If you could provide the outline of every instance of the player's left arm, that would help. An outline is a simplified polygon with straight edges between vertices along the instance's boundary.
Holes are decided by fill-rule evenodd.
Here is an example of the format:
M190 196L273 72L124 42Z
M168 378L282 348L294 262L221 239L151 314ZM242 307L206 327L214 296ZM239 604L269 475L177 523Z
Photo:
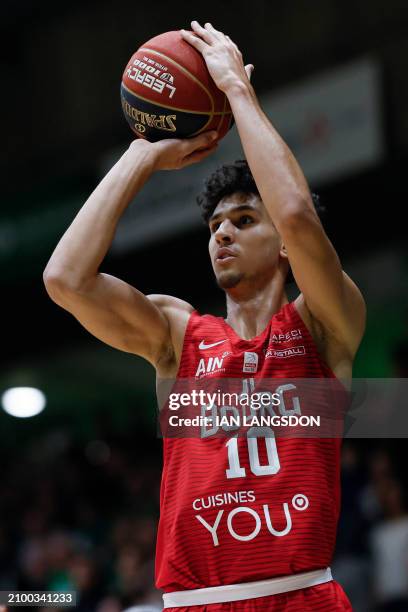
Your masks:
M317 216L306 179L294 156L262 110L250 81L253 65L244 65L241 52L231 39L208 23L203 28L196 22L191 22L195 34L182 30L183 38L202 53L212 77L218 86L228 97L246 157L265 206L284 243L295 280L313 317L318 320L328 333L349 349L352 356L356 352L365 328L365 302L358 288L342 269L340 261Z
M311 314L323 327L329 336L333 338L349 351L351 358L355 355L364 333L366 317L366 307L362 294L354 282L343 270L338 256L332 244L327 236L315 211L308 208L306 212L293 219L292 223L284 224L279 231L284 242L294 277L298 287L302 293L306 305Z

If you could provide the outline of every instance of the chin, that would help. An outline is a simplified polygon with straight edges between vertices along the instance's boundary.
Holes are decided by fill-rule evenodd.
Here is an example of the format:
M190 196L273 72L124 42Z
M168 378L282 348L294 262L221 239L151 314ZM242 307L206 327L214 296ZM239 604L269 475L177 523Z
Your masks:
M244 275L240 272L226 272L220 274L216 279L218 286L222 289L229 289L237 286L242 279Z

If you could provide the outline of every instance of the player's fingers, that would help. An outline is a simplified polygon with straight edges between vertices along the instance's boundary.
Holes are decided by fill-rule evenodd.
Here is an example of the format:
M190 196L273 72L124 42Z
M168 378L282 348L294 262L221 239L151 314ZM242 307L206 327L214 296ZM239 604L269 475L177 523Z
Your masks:
M218 146L218 142L212 145L212 146L200 151L196 151L184 158L183 163L183 167L197 163L201 161L209 156L214 153Z
M250 64L249 64L245 66L245 70L249 80L251 80L251 77L254 70L254 65Z
M216 37L213 32L201 26L198 22L194 20L194 21L191 22L191 26L195 33L199 35L206 43L211 45L212 44L216 41Z
M190 44L195 48L201 53L202 53L207 45L207 43L193 33L187 30L182 29L181 28L180 33L183 39Z
M238 51L239 51L239 49L236 43L227 35L225 35L225 37L232 46Z
M224 35L221 31L216 30L210 22L206 22L204 25L204 28L208 31L212 33L215 38L221 39L225 36Z
M213 130L211 131L205 132L194 137L184 140L183 144L185 151L186 156L194 152L198 149L205 149L213 144L219 134Z

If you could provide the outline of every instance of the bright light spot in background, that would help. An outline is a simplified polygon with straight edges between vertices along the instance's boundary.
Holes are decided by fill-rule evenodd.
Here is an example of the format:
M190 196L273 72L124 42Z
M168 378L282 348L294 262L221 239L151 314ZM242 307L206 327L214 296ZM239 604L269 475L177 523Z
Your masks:
M15 417L22 418L32 417L42 412L46 404L46 399L44 393L38 389L33 387L14 387L9 389L2 394L1 401L2 406L5 412Z

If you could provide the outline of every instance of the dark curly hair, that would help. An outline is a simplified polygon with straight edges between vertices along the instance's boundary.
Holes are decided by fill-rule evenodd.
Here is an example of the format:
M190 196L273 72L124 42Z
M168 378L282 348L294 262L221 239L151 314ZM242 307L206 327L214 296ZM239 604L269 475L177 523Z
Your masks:
M258 189L248 164L246 160L238 160L231 164L225 164L219 168L211 175L206 179L204 191L197 198L197 202L201 209L201 215L204 222L207 225L216 207L222 198L228 195L238 192L260 196ZM326 212L325 206L321 203L319 194L311 193L316 212L322 221ZM285 281L288 283L295 281L290 267Z
M237 192L241 192L249 194L260 195L248 164L246 160L238 160L231 164L225 164L216 170L205 182L205 186L204 190L197 198L197 202L201 209L201 215L205 224L208 224L209 220L220 200L226 196ZM311 193L313 201L317 214L321 220L325 212L325 207L321 204L319 195Z

